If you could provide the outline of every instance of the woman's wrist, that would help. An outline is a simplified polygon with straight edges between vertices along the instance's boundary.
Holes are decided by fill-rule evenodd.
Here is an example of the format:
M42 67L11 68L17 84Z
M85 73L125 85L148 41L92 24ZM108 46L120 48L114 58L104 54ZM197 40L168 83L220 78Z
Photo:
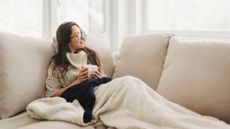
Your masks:
M73 81L70 85L65 88L67 88L71 87L80 83L81 82L77 79L78 80Z
M64 88L60 88L56 90L55 95L56 96L60 96L67 88L65 86Z
M55 96L59 96L66 90L71 87L80 83L79 79L78 79L74 81L69 85L69 86L61 88L56 90Z

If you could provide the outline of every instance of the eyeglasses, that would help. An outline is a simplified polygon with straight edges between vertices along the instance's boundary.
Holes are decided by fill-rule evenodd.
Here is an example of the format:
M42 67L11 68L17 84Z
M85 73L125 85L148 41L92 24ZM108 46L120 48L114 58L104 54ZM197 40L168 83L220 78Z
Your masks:
M80 34L77 34L69 38L71 39L75 38L76 36L78 40L85 40L86 36L85 32L81 32Z

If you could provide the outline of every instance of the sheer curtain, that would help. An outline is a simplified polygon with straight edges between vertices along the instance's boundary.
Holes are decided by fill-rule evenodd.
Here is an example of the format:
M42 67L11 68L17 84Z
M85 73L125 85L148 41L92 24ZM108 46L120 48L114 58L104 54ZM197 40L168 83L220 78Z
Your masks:
M87 32L103 32L104 30L104 0L59 0L58 15L58 22L59 24L65 21L73 21L80 25L84 31L85 30Z
M3 32L17 33L18 34L33 36L38 37L42 37L42 0L0 0L0 31Z
M230 13L228 13L229 9L230 1L228 0L173 0L146 0L146 4L145 2L146 8L146 23L147 23L145 27L147 30L166 30L187 31L230 31Z
M0 32L7 32L43 38L52 38L55 34L58 25L64 21L73 21L77 23L87 32L104 32L104 0L0 0Z

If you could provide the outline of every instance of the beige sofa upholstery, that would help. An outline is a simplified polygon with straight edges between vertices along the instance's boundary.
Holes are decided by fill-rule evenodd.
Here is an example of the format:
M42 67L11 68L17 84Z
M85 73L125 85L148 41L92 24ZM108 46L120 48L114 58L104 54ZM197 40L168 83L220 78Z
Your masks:
M172 38L169 43L169 47L166 58L162 75L157 90L159 93L170 100L180 104L188 108L198 112L202 114L207 115L215 116L223 120L230 122L230 55L230 41L226 42L222 41L216 41L184 39Z
M30 118L26 113L27 112L22 112L24 113L20 113L20 114L10 118L0 120L0 129L93 129L93 127L91 126L83 128L73 124L65 122L53 121L40 121L33 119Z
M121 77L122 76L127 75L131 75L139 78L146 82L146 83L154 89L156 89L163 69L163 66L167 50L169 40L172 35L166 34L145 34L147 35L131 36L127 36L124 40L123 46L121 48L113 76L113 78Z
M98 51L101 56L103 66L106 74L113 78L117 78L126 75L136 76L144 81L152 88L168 99L182 105L199 113L213 116L230 123L230 77L230 44L222 41L215 42L206 40L202 41L190 40L181 40L170 35L166 34L151 34L135 36L130 36L126 37L120 51L116 56L116 65L112 54L109 43L103 35L94 34L88 36L88 46ZM57 121L40 121L32 119L24 112L28 103L43 96L45 88L44 84L46 76L47 66L51 57L54 53L54 49L51 41L42 40L37 38L25 37L12 34L0 33L0 111L0 129L21 129L52 128L79 129L83 128L69 123ZM94 128L91 126L84 129L89 129ZM99 127L102 129L106 127Z
M0 33L0 98L0 118L3 120L0 120L0 129L13 129L22 126L27 129L40 128L39 126L43 127L52 128L56 128L56 124L59 125L58 122L40 122L38 123L34 120L28 117L25 113L22 116L20 113L25 111L26 106L32 101L39 98L44 97L46 75L47 73L47 67L49 63L52 56L56 52L52 41L44 40L38 38L26 37L13 34L4 33ZM98 34L92 34L87 37L88 42L87 46L96 50L99 54L101 58L105 74L111 77L114 69L114 61L108 40L102 35ZM77 128L76 125L69 124L61 122L61 125L57 127L64 128L68 129Z
M46 67L50 59L54 52L52 48L52 42L36 38L26 37L10 34L0 33L0 55L1 59L0 66L0 104L1 102L0 109L0 118L6 118L14 115L19 112L23 111L28 103L35 99L42 97L44 93L45 88L40 86L45 85L46 73Z

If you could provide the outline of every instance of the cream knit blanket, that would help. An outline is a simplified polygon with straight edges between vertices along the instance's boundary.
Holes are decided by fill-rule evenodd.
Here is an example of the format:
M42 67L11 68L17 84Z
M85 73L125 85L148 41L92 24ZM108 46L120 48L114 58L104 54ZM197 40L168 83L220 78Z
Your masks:
M142 81L137 78L129 76L119 78L115 79L108 83L101 85L95 89L96 101L93 112L93 120L88 124L83 123L83 115L84 111L76 99L73 103L68 103L62 98L58 97L48 98L44 98L36 100L30 103L27 107L27 112L31 117L36 119L57 120L69 122L74 123L81 126L86 126L90 124L96 123L99 119L106 125L110 127L114 127L120 129L230 129L230 125L227 124L215 118L206 116L202 116L183 107L167 100L158 94Z

